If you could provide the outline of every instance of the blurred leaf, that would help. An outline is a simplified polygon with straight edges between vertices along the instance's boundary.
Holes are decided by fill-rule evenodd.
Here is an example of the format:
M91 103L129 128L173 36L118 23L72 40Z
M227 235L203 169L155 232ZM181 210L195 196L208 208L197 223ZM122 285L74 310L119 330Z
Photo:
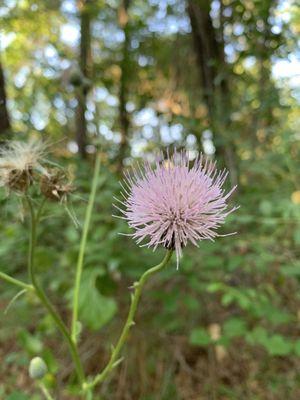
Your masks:
M7 397L7 400L30 400L30 397L25 394L21 393L23 392L16 391L14 392Z
M258 327L251 332L247 335L247 341L252 345L258 344L264 347L271 356L283 356L287 355L292 351L293 347L291 341L287 338L281 335L277 334L271 335L269 336L267 331L264 328Z
M36 336L32 335L28 332L24 330L22 330L19 334L19 339L21 344L24 349L32 355L40 354L42 352L43 348L43 344L41 340Z
M226 337L231 338L242 336L246 333L247 329L247 327L245 321L239 318L233 318L226 320L223 326L223 332Z
M257 327L247 334L246 339L248 342L249 343L253 345L259 344L263 346L267 345L268 341L268 333L266 329L261 327Z
M260 203L259 208L262 214L268 216L272 214L273 206L271 202L267 200L264 200Z
M300 245L300 228L298 227L294 232L294 236L293 234L294 240L296 245Z
M300 340L298 340L294 343L294 347L295 353L299 358L300 356Z
M200 346L201 347L205 347L211 343L212 341L211 337L210 336L206 330L202 328L199 328L192 330L190 334L189 341L192 345Z
M111 298L102 295L96 285L97 278L103 276L103 270L99 269L97 270L92 268L84 270L80 289L79 308L79 318L89 328L93 330L98 330L111 320L117 311L117 306L115 300Z
M240 256L237 256L233 255L228 261L227 265L227 269L231 272L236 270L238 268L242 266L245 262L245 261L244 257Z
M282 275L290 277L300 277L300 262L296 262L298 263L294 263L294 265L285 265L281 267L280 266L280 271Z
M283 356L287 355L291 352L292 348L292 345L290 341L286 338L280 335L274 335L269 338L269 339L264 345L264 346L270 355L275 356Z
M186 295L183 300L184 304L186 305L189 310L194 311L199 310L201 307L201 303L196 298L191 295Z

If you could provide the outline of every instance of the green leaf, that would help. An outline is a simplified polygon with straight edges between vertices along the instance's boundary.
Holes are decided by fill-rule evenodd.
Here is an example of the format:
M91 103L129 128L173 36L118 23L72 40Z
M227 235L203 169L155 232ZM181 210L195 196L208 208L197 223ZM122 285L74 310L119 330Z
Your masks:
M26 331L24 330L19 333L19 339L23 348L28 352L33 355L41 353L43 349L43 344L41 340L36 336L32 335Z
M231 304L234 300L234 298L233 294L229 292L230 293L225 293L222 297L222 304L223 306L227 306Z
M300 245L300 228L296 229L294 232L294 236L293 234L294 240L296 245Z
M293 319L292 315L286 312L271 306L269 307L264 308L265 314L264 314L270 322L274 325L281 325L286 324L292 320Z
M244 263L245 262L244 257L240 256L232 256L228 261L227 267L228 271L232 272L233 271L242 266Z
M221 282L212 282L214 283L210 283L207 287L207 291L210 293L214 293L224 289L224 284Z
M259 327L250 332L247 336L246 339L249 343L254 345L257 344L262 345L271 356L284 356L290 354L293 348L293 343L282 335L276 334L269 336L267 331L263 328Z
M204 347L205 347L211 343L212 342L211 338L205 329L201 328L197 328L197 329L192 330L189 338L189 342L193 345Z
M183 300L184 303L188 309L188 310L192 311L196 311L200 309L201 308L201 304L200 304L199 300L198 300L194 297L190 295L186 295Z
M284 356L290 354L292 347L293 347L291 342L286 338L278 334L271 336L267 342L264 347L265 347L269 354L273 356Z
M205 264L205 268L210 269L219 269L223 267L224 261L222 257L218 256L210 255L210 256L206 258Z
M285 265L280 268L281 274L285 276L292 277L300 277L300 263L298 262L297 262L293 264L295 265Z
M246 341L251 344L254 345L259 344L263 346L265 346L268 341L268 333L265 328L260 327L258 327L246 335Z
M91 269L87 269L83 272L80 290L79 307L79 319L89 328L93 330L98 330L110 321L115 314L117 309L116 302L111 298L102 295L96 285L97 278L101 277L103 273L102 269L95 270Z
M294 349L295 353L299 358L300 356L300 340L297 340L294 344Z
M238 318L233 318L226 320L223 326L223 331L225 336L229 338L238 337L244 335L247 330L246 323L242 319Z
M272 203L267 200L264 200L259 204L259 208L262 214L268 216L272 214Z

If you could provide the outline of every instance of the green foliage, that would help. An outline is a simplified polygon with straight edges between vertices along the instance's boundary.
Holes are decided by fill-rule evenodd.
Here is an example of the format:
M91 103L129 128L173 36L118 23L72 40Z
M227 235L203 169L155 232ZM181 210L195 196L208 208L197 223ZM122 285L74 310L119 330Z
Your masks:
M194 345L202 346L206 346L212 342L211 338L205 329L199 328L191 331L190 337L189 339L191 344Z
M8 396L7 400L29 400L30 398L30 397L26 395L21 392L17 391L14 392L10 395Z
M115 300L101 294L97 287L97 279L101 281L101 277L104 275L104 271L99 268L96 270L86 269L83 273L80 290L79 307L79 318L89 329L98 330L110 321L116 313L117 308Z

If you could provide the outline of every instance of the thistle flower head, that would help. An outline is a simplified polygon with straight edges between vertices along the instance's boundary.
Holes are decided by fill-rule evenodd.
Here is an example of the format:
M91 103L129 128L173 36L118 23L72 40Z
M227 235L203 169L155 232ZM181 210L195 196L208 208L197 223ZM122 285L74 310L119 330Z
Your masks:
M40 163L45 151L45 144L39 141L24 142L16 141L10 141L0 149L0 186L6 186L12 190L23 192L29 187L32 182L34 170L41 170L42 168Z
M74 186L70 182L69 178L65 170L57 168L52 168L47 170L47 174L42 174L40 185L41 191L45 197L52 201L57 201L64 202L67 198L68 194L75 190Z
M173 155L165 160L161 157L156 161L155 167L151 167L150 163L145 163L144 168L133 169L133 174L126 173L122 192L123 201L118 200L124 208L116 206L122 213L123 217L134 231L131 235L139 244L147 238L146 246L156 248L161 245L168 249L174 249L177 257L177 267L182 254L182 249L190 242L197 246L199 241L206 239L212 240L219 235L215 230L225 222L226 216L236 209L234 208L228 210L227 200L235 189L235 186L226 194L223 186L228 174L226 170L218 171L215 162L205 160L202 155L198 156L191 167L189 163L188 154L184 151L179 153L175 151Z

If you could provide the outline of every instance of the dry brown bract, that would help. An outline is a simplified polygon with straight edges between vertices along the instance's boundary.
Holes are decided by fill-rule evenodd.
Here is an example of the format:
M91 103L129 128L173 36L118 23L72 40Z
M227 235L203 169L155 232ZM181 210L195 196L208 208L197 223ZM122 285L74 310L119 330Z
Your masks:
M57 168L53 168L47 171L47 174L42 175L40 187L41 187L41 191L46 198L53 201L65 201L69 193L73 192L75 188L73 186L70 181L66 172Z

